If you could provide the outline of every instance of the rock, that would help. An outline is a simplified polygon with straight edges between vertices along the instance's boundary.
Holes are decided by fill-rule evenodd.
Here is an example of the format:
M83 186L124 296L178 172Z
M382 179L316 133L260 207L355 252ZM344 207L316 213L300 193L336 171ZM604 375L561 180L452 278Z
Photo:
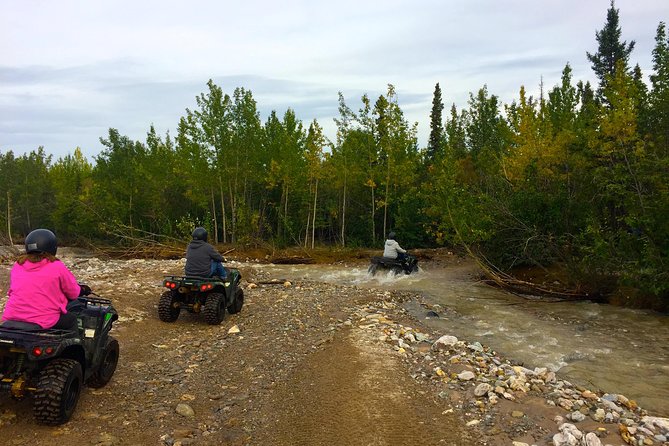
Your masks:
M235 334L240 333L241 330L239 329L238 325L234 325L228 330L228 334Z
M587 434L586 434L584 438L584 446L600 446L602 445L601 440L597 436L595 433L591 432Z
M289 281L285 281L283 284L284 287L286 288L290 288L292 285L293 284Z
M524 417L525 414L522 411L514 410L511 415L514 418L520 418Z
M602 422L605 418L606 414L604 410L600 408L597 408L594 413L591 414L592 419L598 422Z
M552 438L554 446L578 446L578 440L572 435L568 433L557 433Z
M435 341L433 345L433 349L438 350L447 350L459 342L457 337L448 335L444 335Z
M575 422L579 422L584 420L586 417L584 414L579 411L575 411L569 414L569 419Z
M179 403L176 407L176 412L181 415L188 418L191 418L195 416L195 413L193 409L188 405L184 403Z
M480 397L485 395L489 392L493 390L493 387L489 384L485 383L481 383L475 388L474 392L475 396Z
M665 435L669 434L669 418L664 418L648 416L644 416L641 420L642 423L647 426L654 427L660 429L661 433Z
M578 440L580 440L583 436L582 432L574 425L569 423L563 423L559 428L559 430L563 433L567 433L569 434Z
M457 375L457 376L460 380L467 381L474 379L476 376L473 372L469 371L464 371Z

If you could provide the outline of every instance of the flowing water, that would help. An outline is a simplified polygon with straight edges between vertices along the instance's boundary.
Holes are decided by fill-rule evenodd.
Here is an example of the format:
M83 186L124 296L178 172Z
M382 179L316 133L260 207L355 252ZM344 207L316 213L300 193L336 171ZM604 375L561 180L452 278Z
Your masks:
M469 273L476 271L469 265L429 269L409 276L379 273L371 277L365 268L351 268L339 266L303 265L263 265L263 269L270 271L273 277L291 280L304 279L384 289L397 289L421 293L430 310L417 303L409 303L406 308L431 327L469 342L477 341L492 348L510 359L521 362L528 368L545 367L557 372L562 378L595 390L625 395L653 414L660 416L669 416L669 317L648 311L628 309L588 302L549 302L544 300L523 298L476 282Z

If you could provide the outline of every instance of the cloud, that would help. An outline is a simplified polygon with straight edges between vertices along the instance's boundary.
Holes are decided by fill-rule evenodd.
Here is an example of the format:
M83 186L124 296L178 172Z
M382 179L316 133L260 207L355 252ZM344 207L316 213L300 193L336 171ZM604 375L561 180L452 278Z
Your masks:
M289 106L306 125L316 118L330 137L334 137L338 92L342 91L349 106L356 111L365 92L374 101L390 83L396 86L399 102L409 122L419 121L419 135L423 143L427 138L433 86L439 81L446 107L453 103L463 108L470 94L485 85L505 103L516 98L521 84L535 96L543 79L545 89L557 84L566 62L571 64L575 81L594 79L584 52L596 50L595 31L603 26L610 0L547 0L539 2L526 0L451 2L420 0L410 3L401 0L367 1L342 0L336 4L291 0L277 3L255 0L234 3L199 0L189 3L167 0L159 3L124 0L89 2L62 0L58 2L19 2L0 0L3 12L0 22L0 150L30 151L43 144L48 152L64 155L80 145L89 156L100 151L99 139L112 126L131 138L143 140L151 123L159 133L174 132L186 108L196 108L195 97L206 90L206 81L211 78L229 95L238 86L252 91L263 121L273 109L282 115ZM624 40L637 40L631 63L639 62L645 73L649 74L656 25L667 13L665 0L617 0Z

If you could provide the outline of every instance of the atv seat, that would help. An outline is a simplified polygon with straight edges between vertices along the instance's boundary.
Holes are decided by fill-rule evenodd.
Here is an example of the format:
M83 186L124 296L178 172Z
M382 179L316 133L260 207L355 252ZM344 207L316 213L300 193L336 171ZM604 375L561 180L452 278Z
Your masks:
M44 330L40 325L33 323L18 321L8 320L0 323L0 327L5 329L9 329L29 331L39 331Z
M60 329L48 328L46 329L37 324L20 321L8 321L10 320L0 323L0 329L14 331L18 333L29 333L39 335L45 335L65 337L70 337L78 335L76 329Z

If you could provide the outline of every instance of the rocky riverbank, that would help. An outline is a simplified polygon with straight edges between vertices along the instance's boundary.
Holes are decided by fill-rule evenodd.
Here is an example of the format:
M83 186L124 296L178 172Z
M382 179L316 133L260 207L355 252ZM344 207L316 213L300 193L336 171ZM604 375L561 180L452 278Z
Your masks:
M63 259L82 282L88 283L99 295L112 299L121 316L113 331L121 346L121 359L113 380L101 390L86 389L71 422L56 428L35 425L29 399L17 403L4 396L0 397L0 434L12 445L58 445L65 443L112 445L187 445L344 444L561 445L667 445L669 420L652 416L622 395L598 394L568 382L546 369L528 369L505 359L486 346L425 327L405 310L406 303L421 299L409 293L308 282L291 283L271 277L259 264L230 262L242 272L246 304L240 314L228 315L220 326L207 326L199 315L183 312L176 322L169 324L158 321L156 309L163 274L179 274L183 269L183 260L111 260L63 255ZM0 294L6 295L9 264L4 264L0 273Z

